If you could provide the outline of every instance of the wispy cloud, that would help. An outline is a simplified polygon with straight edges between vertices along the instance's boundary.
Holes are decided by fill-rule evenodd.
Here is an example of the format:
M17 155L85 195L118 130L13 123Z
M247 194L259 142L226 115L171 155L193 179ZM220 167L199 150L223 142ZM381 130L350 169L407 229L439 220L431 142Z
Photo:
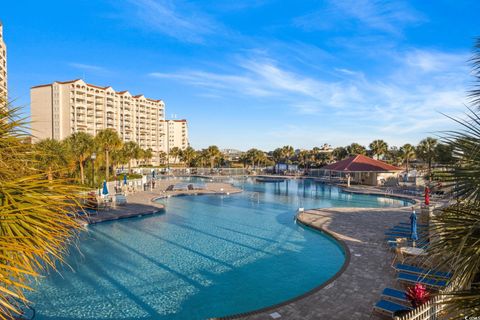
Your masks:
M68 63L69 66L79 69L87 71L92 71L103 72L107 71L107 69L103 67L95 65L80 63L74 62Z
M170 73L151 72L150 76L163 79L174 79L199 88L206 93L224 96L249 96L257 98L265 98L266 103L275 102L279 105L290 107L295 113L314 116L334 115L339 119L346 119L388 134L403 134L433 130L448 121L439 112L446 112L450 114L457 114L462 110L468 73L466 69L466 53L447 53L429 50L414 49L399 55L395 66L380 76L368 78L360 71L332 66L331 72L339 74L339 77L330 77L330 72L313 77L283 66L277 61L266 58L241 60L236 71L231 73L218 73L195 70L187 70Z
M205 13L199 8L183 1L155 0L128 0L125 10L125 17L131 23L133 23L140 27L172 37L183 42L196 43L203 43L206 36L219 32L222 28L214 19ZM124 2L117 2L120 8L124 7Z
M410 7L404 2L395 1L361 0L348 0L340 1L330 0L325 7L294 19L294 24L306 30L323 30L341 26L343 28L356 29L360 27L396 35L400 35L406 26L418 24L425 21L425 17Z

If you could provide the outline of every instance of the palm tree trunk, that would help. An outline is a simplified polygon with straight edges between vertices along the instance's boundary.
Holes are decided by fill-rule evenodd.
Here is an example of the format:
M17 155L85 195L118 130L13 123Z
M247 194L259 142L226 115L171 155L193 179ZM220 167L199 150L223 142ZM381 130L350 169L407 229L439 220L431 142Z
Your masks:
M83 185L85 181L83 180L85 180L84 175L84 166L83 159L80 159L79 163L80 169L81 180L81 184Z
M106 170L105 168L106 176L106 180L108 183L109 173L109 154L108 150L105 150L105 154Z
M409 159L407 156L406 163L406 172L408 178L409 166Z

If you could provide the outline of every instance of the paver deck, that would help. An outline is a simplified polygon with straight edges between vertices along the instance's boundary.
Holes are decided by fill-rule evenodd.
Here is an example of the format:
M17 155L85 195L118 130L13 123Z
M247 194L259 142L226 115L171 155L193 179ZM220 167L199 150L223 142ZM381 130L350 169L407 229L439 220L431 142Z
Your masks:
M400 288L394 280L395 273L391 266L392 254L386 247L384 239L384 230L400 222L409 222L410 207L388 209L338 208L308 210L298 215L298 220L307 225L328 231L346 244L350 252L350 261L344 272L330 284L308 296L282 306L259 313L238 318L251 320L272 319L270 313L277 312L282 317L278 319L296 319L300 320L317 319L370 319L373 305L379 300L381 291L387 286ZM377 318L374 313L371 319Z

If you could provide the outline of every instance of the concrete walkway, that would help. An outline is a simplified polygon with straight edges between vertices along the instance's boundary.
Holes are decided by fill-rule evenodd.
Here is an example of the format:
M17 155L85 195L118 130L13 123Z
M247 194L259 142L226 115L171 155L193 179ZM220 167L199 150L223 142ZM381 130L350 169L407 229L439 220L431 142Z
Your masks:
M391 266L393 255L386 247L384 237L384 230L400 222L409 222L410 207L391 209L382 208L376 209L346 208L337 208L305 211L297 217L300 222L310 226L328 231L346 244L350 252L350 261L344 272L331 283L312 294L299 300L287 304L264 312L238 318L251 320L272 319L271 313L278 312L282 319L296 319L300 320L313 319L370 319L373 305L379 300L381 291L387 286L398 287L394 280L394 271ZM371 319L376 319L375 313Z

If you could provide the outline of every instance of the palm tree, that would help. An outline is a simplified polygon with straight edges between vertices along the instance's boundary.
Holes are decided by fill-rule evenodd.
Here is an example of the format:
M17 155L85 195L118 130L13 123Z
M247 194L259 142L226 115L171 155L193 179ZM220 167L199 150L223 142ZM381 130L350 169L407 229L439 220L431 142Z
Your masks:
M290 163L290 159L292 158L295 153L295 151L293 147L291 146L285 146L280 150L282 150L283 160L284 158L286 165L287 163L287 171L288 169L288 164Z
M169 156L172 157L173 157L173 163L175 164L180 156L182 151L179 147L172 147L169 152Z
M311 157L311 152L307 150L301 150L298 154L298 161L301 166L303 166L304 170L304 172L307 172L308 168L309 160Z
M365 155L366 153L366 148L363 146L357 143L353 143L346 147L346 150L349 156L355 156L361 154L361 155Z
M247 168L247 167L249 160L249 154L246 152L245 152L241 154L239 158L239 161L243 164L243 168Z
M94 139L95 143L102 153L103 151L105 155L105 167L106 179L108 182L109 175L110 165L109 167L110 161L110 152L121 149L122 147L122 141L121 139L115 130L108 128L98 132Z
M197 155L196 151L190 146L183 150L182 149L180 155L181 161L185 163L186 166L191 166L192 163L194 159Z
M52 139L44 139L35 144L35 152L37 163L36 161L36 166L46 171L49 181L53 180L55 173L56 175L60 171L66 172L66 167L68 163L68 156L66 144L60 141Z
M371 143L370 143L369 147L373 154L375 156L379 157L379 156L387 154L388 150L388 145L385 141L381 140L375 140Z
M143 150L143 159L146 165L147 164L148 164L151 159L152 159L153 155L153 150L151 148L147 148L149 149Z
M401 156L403 160L406 164L406 172L408 175L409 169L409 161L414 159L416 155L414 146L411 146L413 145L406 143L408 144L403 145L400 149Z
M159 163L161 164L165 164L167 156L166 152L162 151L159 151L158 154Z
M72 155L76 158L76 163L78 163L80 170L80 176L81 184L85 184L85 180L84 169L85 163L90 156L93 151L94 145L93 138L90 134L83 132L77 132L67 137L66 141L67 147Z
M274 165L274 173L277 173L276 170L278 164L282 161L283 157L283 153L282 148L276 148L272 153L272 157L275 164Z
M130 141L123 144L121 151L124 157L124 159L128 164L128 172L131 173L131 164L132 160L136 159L140 159L140 147L136 142Z
M18 316L21 305L27 303L24 293L32 282L32 278L37 278L48 268L54 269L67 251L81 227L76 213L79 208L77 196L81 190L76 186L55 178L54 172L57 165L53 165L54 160L48 151L52 151L56 154L60 146L56 142L45 141L39 146L28 143L32 137L26 134L25 122L16 117L18 109L9 109L5 101L0 101L0 258L0 319L13 319Z
M440 214L433 215L431 231L432 239L429 251L433 261L440 261L440 267L447 266L453 274L451 281L453 291L448 295L446 301L449 313L446 318L467 319L477 317L480 313L480 152L480 91L480 37L476 43L476 50L473 60L473 73L477 81L477 85L470 95L472 106L466 120L452 119L462 126L461 130L451 132L443 139L451 148L455 162L447 177L452 186L457 202L441 210Z
M438 142L437 139L431 138L432 137L428 137L422 140L421 140L419 144L416 149L417 153L417 157L418 156L428 164L428 171L429 179L431 182L432 178L431 171L432 163L435 158L436 154L436 147Z
M213 168L216 160L221 157L222 154L217 146L213 145L205 149L205 155L208 160L209 160L210 164L210 168Z
M334 149L332 153L336 161L338 161L342 160L348 156L349 154L347 149L343 147L338 147Z

